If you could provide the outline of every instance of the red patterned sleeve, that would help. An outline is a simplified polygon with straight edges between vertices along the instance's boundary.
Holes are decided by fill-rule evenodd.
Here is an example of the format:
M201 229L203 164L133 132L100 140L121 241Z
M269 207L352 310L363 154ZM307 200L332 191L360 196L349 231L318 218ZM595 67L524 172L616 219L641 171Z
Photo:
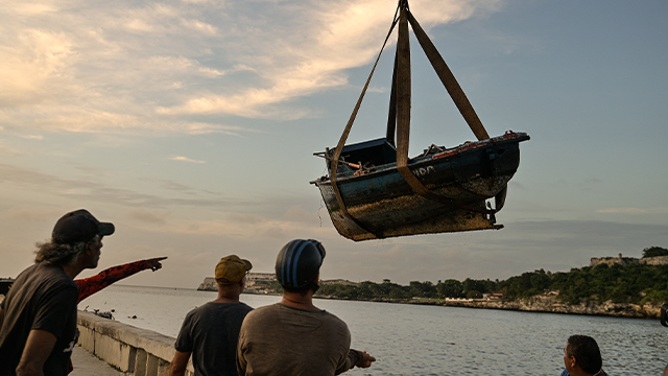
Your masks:
M78 303L91 295L116 282L148 268L146 260L142 260L131 263L112 267L103 271L95 276L83 279L79 279L74 281L79 287Z

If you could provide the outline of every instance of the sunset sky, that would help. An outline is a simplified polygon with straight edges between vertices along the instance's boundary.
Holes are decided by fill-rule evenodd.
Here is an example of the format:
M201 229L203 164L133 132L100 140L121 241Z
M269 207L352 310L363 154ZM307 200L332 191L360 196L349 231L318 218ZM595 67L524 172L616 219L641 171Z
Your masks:
M541 268L555 272L588 265L591 257L624 255L638 257L647 246L668 247L668 171L666 152L668 140L668 3L664 0L619 1L615 0L410 0L410 7L452 70L492 137L509 130L527 132L532 140L521 144L521 164L509 187L506 205L496 218L504 230L428 235L359 242L349 241L336 233L316 187L308 183L326 173L324 161L311 155L337 143L391 23L396 6L395 0L170 0L160 1L4 0L0 8L0 277L15 277L32 262L35 242L47 240L57 219L66 212L86 207L100 220L114 222L117 233L105 239L99 269L83 271L82 278L110 266L150 257L168 256L160 273L143 272L123 284L194 288L213 271L219 258L233 253L253 261L256 272L271 272L279 249L292 238L321 239L328 252L320 277L398 282L475 278L504 279ZM411 157L432 144L454 146L475 139L428 63L416 40L412 38L413 91ZM395 40L392 36L348 140L352 143L384 136Z

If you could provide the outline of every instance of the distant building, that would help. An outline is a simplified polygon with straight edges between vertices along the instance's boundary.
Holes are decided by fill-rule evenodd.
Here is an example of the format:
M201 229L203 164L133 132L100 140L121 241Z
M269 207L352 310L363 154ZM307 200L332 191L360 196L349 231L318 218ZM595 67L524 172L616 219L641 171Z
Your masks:
M269 282L276 281L275 273L249 273L246 277L246 288L247 292L253 292L255 289L259 292L265 293L264 290L267 290ZM214 277L206 277L202 283L199 286L197 290L204 291L217 291L217 284Z
M321 280L321 282L323 285L332 284L338 284L352 286L359 286L359 283L346 280L342 279L332 279L330 280Z
M496 291L498 292L484 293L483 294L483 299L490 300L500 300L504 298L505 296L504 292L502 291Z
M277 281L276 278L275 273L258 273L251 272L246 277L246 292L254 292L267 293L266 291L272 292L269 287L271 282ZM214 277L206 277L197 290L210 291L217 291L217 285ZM330 280L321 280L321 284L338 284L356 286L360 285L357 283L342 279L334 279Z
M269 282L276 281L275 273L249 273L246 277L246 285L250 287L251 286L255 286L259 284L267 285Z
M668 265L668 256L660 256L641 258L640 259L631 257L623 257L621 253L619 253L618 257L611 257L591 258L590 265L591 267L595 267L600 265L605 264L609 266L618 265L624 266L634 264L661 265Z

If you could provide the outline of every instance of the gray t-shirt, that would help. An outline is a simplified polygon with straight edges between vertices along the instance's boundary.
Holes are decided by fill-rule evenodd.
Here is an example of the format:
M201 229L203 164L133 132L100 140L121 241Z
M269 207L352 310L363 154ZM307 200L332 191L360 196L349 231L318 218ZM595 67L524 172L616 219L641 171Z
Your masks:
M192 352L193 365L196 376L210 376L217 375L222 376L237 375L236 364L235 360L237 343L240 328L244 318L252 308L243 303L217 303L209 302L189 312L184 321L175 343L175 350L182 352Z
M354 367L362 357L360 352L350 349L351 337L347 325L336 316L325 311L313 311L297 309L279 303L259 308L248 314L241 328L237 352L237 367L240 375L269 376L301 375L306 376L324 376L337 375Z

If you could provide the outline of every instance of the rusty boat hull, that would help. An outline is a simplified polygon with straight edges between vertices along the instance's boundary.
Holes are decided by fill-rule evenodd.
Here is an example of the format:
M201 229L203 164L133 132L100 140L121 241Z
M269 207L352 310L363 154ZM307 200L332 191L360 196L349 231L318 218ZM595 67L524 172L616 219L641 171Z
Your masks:
M483 211L489 206L488 200L495 199L497 210L503 205L507 184L516 172L520 162L519 143L530 138L526 133L516 133L508 131L505 135L475 142L469 142L454 148L447 149L433 145L421 155L409 161L408 167L429 191L454 202L455 206L431 200L415 193L396 168L396 151L384 138L345 146L342 155L347 162L339 163L337 185L349 216L342 211L334 193L331 180L327 175L310 183L317 185L335 227L342 236L357 241L410 235L449 232L453 232L502 228L493 215L461 208L477 208ZM352 169L349 162L361 165L360 169Z

